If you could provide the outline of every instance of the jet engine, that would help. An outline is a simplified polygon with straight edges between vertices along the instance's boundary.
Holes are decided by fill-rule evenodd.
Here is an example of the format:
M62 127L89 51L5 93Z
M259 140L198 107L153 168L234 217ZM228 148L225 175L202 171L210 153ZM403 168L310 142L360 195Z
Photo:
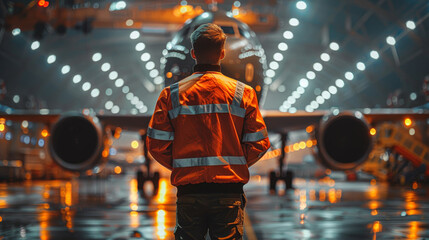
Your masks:
M51 130L51 135L49 141L49 150L51 155L55 162L65 169L73 171L84 171L102 163L104 159L102 155L103 147L103 132L100 124L94 122L91 118L81 115L73 115L71 116L64 116L58 120Z
M360 112L344 112L323 117L320 123L318 131L316 133L316 138L318 142L318 152L320 163L325 167L336 170L350 170L362 164L367 158L372 148L372 138L371 138L369 126Z

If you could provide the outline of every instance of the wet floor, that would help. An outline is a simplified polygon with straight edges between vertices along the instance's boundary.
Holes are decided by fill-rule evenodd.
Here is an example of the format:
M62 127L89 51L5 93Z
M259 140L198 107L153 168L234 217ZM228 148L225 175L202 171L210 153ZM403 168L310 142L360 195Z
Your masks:
M269 195L268 190L268 179L255 176L245 188L248 199L245 222L245 239L423 239L429 239L429 189L416 185L410 188L404 187L390 187L386 184L375 182L341 182L326 178L321 180L295 179L294 184L297 189L286 192L280 190L277 195ZM149 198L142 198L137 191L137 183L131 175L117 175L104 180L86 179L39 181L30 181L22 183L0 183L0 239L172 239L175 221L175 190L166 179L161 179L159 195Z

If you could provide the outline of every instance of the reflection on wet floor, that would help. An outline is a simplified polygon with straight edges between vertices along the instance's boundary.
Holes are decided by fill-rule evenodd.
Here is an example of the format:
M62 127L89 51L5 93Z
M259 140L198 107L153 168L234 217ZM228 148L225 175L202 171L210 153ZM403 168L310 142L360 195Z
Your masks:
M392 187L374 180L370 182L339 182L329 178L317 180L294 179L295 190L283 191L281 185L277 195L268 194L268 181L265 177L254 176L245 188L248 199L245 222L245 239L413 239L429 239L429 196L428 189L421 186L403 187ZM0 183L0 239L173 239L174 235L176 190L169 183L168 179L161 178L159 195L143 199L137 190L137 183L133 176L121 175L103 179L84 179L41 181L30 181L22 183ZM149 190L154 187L149 184L144 186Z

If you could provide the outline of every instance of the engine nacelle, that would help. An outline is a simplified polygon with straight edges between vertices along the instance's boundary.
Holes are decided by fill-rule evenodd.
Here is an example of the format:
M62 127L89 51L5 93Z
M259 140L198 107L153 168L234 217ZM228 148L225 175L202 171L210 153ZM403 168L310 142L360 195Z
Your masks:
M369 126L361 112L344 112L334 115L326 116L322 118L316 137L318 142L318 152L321 164L328 168L336 170L350 170L360 165L367 159L369 154L372 149L372 138L369 132L370 132Z
M102 154L103 148L103 132L101 126L90 118L82 115L74 115L70 116L64 116L54 125L51 131L51 135L49 141L49 150L52 157L57 164L66 169L73 171L85 171L103 162L103 158Z

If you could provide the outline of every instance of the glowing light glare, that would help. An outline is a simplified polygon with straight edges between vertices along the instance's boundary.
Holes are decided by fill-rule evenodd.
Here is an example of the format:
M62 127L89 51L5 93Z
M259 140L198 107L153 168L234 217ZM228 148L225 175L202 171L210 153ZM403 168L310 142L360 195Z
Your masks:
M297 9L301 10L305 10L307 8L307 4L303 1L298 1L296 4Z
M147 70L151 70L155 67L155 63L152 61L148 61L150 62L147 62L145 66Z
M300 86L299 86L296 91L300 94L303 94L305 92L305 88L304 88Z
M107 88L105 92L106 96L111 96L113 92L111 88Z
M321 60L327 62L330 60L330 55L326 53L322 53L320 57Z
M344 86L344 81L341 79L337 79L335 83L338 88L343 88Z
M266 76L272 78L275 76L275 71L271 69L268 69L266 72Z
M332 95L336 94L338 90L337 89L335 86L330 86L328 89L328 90Z
M272 82L272 78L267 77L265 78L264 79L264 83L268 85L272 84L273 80Z
M292 91L292 95L295 99L299 99L301 95L301 94L296 91L294 91L293 93Z
M130 34L130 39L134 39L132 40L139 38L140 36L140 35L139 31L135 30L136 31L132 31Z
M109 73L109 79L114 80L118 77L118 73L115 71L113 71Z
M25 120L21 122L23 123L20 125L24 128L28 128L29 123L27 122L29 121Z
M301 87L305 88L308 87L309 83L309 81L307 79L303 78L301 79L300 79L299 83Z
M305 111L308 112L312 112L315 110L309 105L308 104L305 108Z
M120 78L115 81L115 86L118 87L118 88L123 86L124 84L124 80Z
M15 103L19 103L20 99L19 95L14 95L13 100Z
M409 130L409 134L412 136L415 135L415 129L414 128L410 128Z
M292 32L290 31L286 31L283 33L283 37L286 39L292 39L294 36Z
M104 72L106 72L110 70L111 66L110 64L106 62L107 63L103 63L101 67L101 70Z
M56 60L56 56L54 55L50 55L49 57L48 55L47 62L49 64L51 64L55 62Z
M82 90L84 91L88 91L91 87L91 83L87 82L85 82L82 86Z
M299 20L295 18L292 18L289 20L289 24L292 26L298 26L299 24Z
M125 95L126 94L129 92L129 87L127 86L123 86L122 91Z
M159 71L156 69L154 69L149 72L150 77L154 78L158 76L159 76Z
M298 110L294 107L292 107L288 110L290 114L291 113L296 113L297 111Z
M284 57L283 56L282 54L277 52L277 54L276 52L273 56L273 59L277 61L282 61Z
M405 118L404 120L404 124L406 127L410 127L412 124L413 123L411 119L409 118Z
M151 57L149 53L143 53L141 56L141 60L145 62L151 59L149 58Z
M70 68L71 69L69 65L64 65L61 70L62 74L66 74L70 72Z
M352 79L353 81L354 75L352 72L346 72L344 76L345 76L346 79L351 81Z
M274 70L277 70L279 68L279 64L275 61L271 61L273 62L270 62L269 67Z
M130 93L127 93L126 98L131 101L133 99L134 95L132 92L128 92Z
M134 23L135 22L131 19L127 19L129 20L126 20L126 25L128 26L132 26Z
M319 105L316 101L312 101L311 103L311 107L314 109L316 109L320 106Z
M114 114L116 114L120 112L120 110L119 106L116 105L112 107L111 112Z
M131 142L131 146L133 149L137 149L139 146L139 142L135 140Z
M288 45L286 43L282 42L278 44L278 49L281 51L286 51L288 49Z
M154 83L158 85L158 84L162 84L164 81L164 79L160 76L158 76L154 78Z
M100 93L99 89L95 88L91 91L91 96L94 98L98 97Z
M31 49L34 50L38 49L40 46L40 42L38 41L34 41L31 45Z
M281 92L285 92L286 88L284 85L280 85L278 88L278 91Z
M376 59L380 58L379 57L379 53L377 51L373 50L370 52L370 54L371 58Z
M327 100L330 99L331 95L328 91L323 91L322 93L322 97Z
M108 110L110 110L113 106L114 105L112 101L111 102L110 100L105 103L105 108Z
M389 45L394 46L396 43L396 41L394 37L390 36L389 35L386 39L386 41Z
M15 36L19 35L21 32L22 31L18 28L16 28L12 30L12 35Z
M362 62L358 62L356 65L357 69L361 71L364 71L366 68L365 64Z
M95 62L97 62L101 60L102 56L102 54L100 53L94 53L92 57L92 60Z
M137 51L143 51L145 48L145 44L141 42L140 42L136 44L135 49Z
M82 79L81 75L78 74L74 76L73 79L73 83L77 84L78 83L82 80Z
M323 69L323 68L322 64L321 64L317 62L313 64L313 69L316 71L322 71Z
M317 96L316 98L316 102L320 105L324 103L325 101L325 99L321 96Z
M339 46L338 43L334 42L331 42L329 45L330 49L334 51L338 51L339 50Z
M413 91L410 95L410 100L412 100L413 101L417 99L417 94L414 92Z
M311 80L315 79L316 75L313 71L309 71L306 73L306 77Z
M371 128L370 131L370 133L373 137L376 133L376 129L375 128Z
M406 22L406 25L408 29L413 30L417 27L416 26L414 22L414 21L409 20L409 21Z
M120 174L122 171L121 167L120 166L116 166L114 169L114 171L116 174Z

